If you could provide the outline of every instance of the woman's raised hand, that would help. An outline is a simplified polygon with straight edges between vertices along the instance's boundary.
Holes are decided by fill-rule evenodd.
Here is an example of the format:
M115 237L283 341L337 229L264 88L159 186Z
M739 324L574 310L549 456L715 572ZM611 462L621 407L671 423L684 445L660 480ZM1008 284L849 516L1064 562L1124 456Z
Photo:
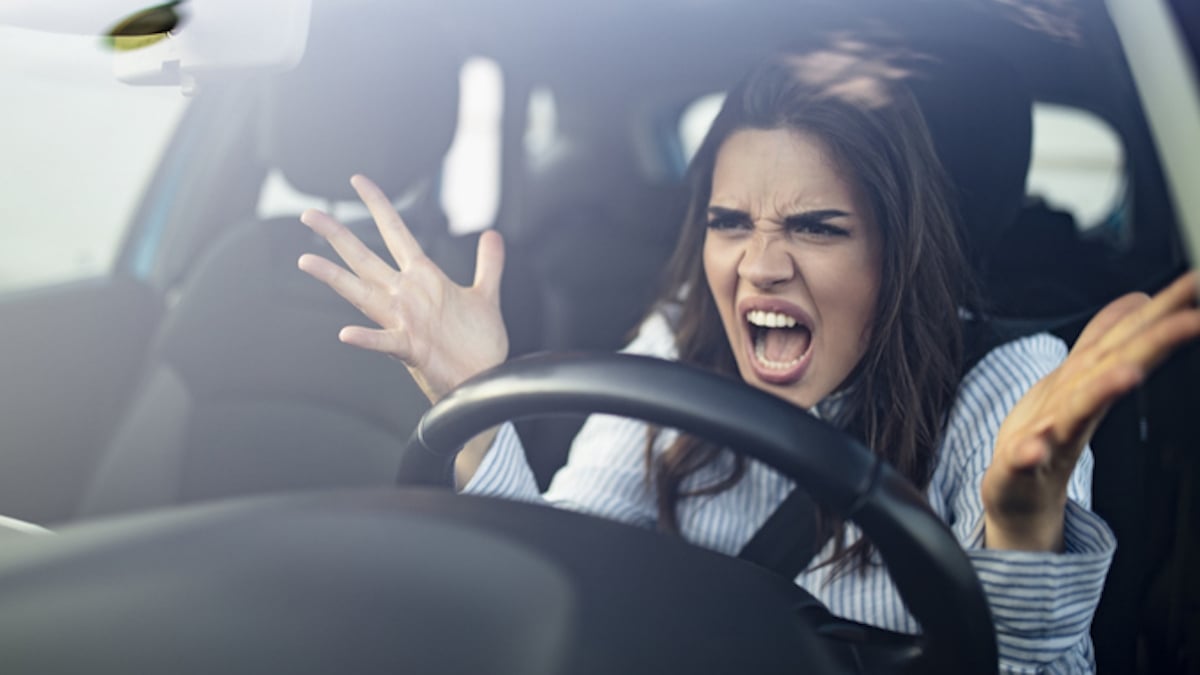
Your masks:
M1178 347L1200 335L1200 310L1196 306L1198 274L1191 271L1151 298L1143 294L1129 294L1110 303L1089 322L1065 361L1028 391L1010 412L1000 429L992 462L984 476L981 488L985 514L985 538L988 548L1051 550L1060 548L1068 482L1080 454L1110 406L1137 385Z
M333 217L313 208L302 214L301 221L329 242L349 270L318 255L306 254L298 259L299 268L332 288L337 293L352 304L379 327L347 326L340 331L339 340L358 347L386 353L403 361L427 397L434 402L468 378L503 362L507 358L508 341L500 310L500 283L504 259L503 243L498 232L484 232L479 241L474 282L467 288L454 283L427 257L383 191L365 177L357 174L350 181L370 212L395 263L395 267L379 257Z

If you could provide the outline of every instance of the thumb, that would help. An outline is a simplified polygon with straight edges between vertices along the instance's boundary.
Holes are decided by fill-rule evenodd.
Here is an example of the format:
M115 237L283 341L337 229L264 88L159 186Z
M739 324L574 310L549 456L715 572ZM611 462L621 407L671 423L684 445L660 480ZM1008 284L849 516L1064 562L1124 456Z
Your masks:
M473 287L480 290L491 300L498 302L505 255L503 240L500 234L494 230L488 230L483 232L478 241L476 265Z

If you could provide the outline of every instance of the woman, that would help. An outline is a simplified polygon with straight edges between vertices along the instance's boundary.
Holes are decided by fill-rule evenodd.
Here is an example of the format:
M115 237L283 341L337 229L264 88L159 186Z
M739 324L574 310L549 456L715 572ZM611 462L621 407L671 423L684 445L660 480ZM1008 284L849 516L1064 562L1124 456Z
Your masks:
M977 567L996 620L1003 669L1015 672L1048 667L1084 672L1093 669L1088 630L1115 544L1104 522L1089 511L1091 458L1085 444L1107 408L1178 345L1200 334L1193 273L1153 298L1133 294L1111 303L1089 324L1069 356L1062 342L1044 334L996 347L964 375L960 314L973 306L947 189L919 111L905 87L886 69L872 71L829 52L774 58L758 67L730 95L690 168L692 203L672 265L672 282L627 350L693 363L732 375L824 417L857 436L924 490L935 512L949 523ZM736 554L791 490L790 482L756 462L744 462L713 446L630 420L594 415L577 437L568 462L541 496L510 425L474 439L455 461L456 482L464 491L548 502L650 527L657 526L719 551ZM498 301L503 255L500 237L491 231L480 238L475 284L467 289L454 285L426 258L382 193L362 176L352 180L378 223L399 270L373 255L341 225L320 211L307 211L301 219L330 242L352 271L316 256L302 256L299 267L332 287L382 328L345 327L341 340L401 358L434 402L459 382L504 360L508 348ZM836 614L896 630L918 630L856 529L824 520L832 536L798 580Z

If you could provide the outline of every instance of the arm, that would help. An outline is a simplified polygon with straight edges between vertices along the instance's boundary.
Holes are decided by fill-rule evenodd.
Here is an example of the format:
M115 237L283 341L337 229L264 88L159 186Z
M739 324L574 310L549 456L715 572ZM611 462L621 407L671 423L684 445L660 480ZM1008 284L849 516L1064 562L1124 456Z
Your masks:
M1018 340L993 350L964 380L958 402L952 412L932 493L943 495L941 507L976 568L995 618L1002 673L1089 672L1094 668L1089 628L1115 548L1115 540L1101 519L1090 511L1093 456L1085 446L1068 481L1061 552L1000 550L985 547L984 508L980 486L991 462L993 443L1007 413L1031 387L1061 364L1067 351L1061 340L1044 334Z
M379 327L346 326L337 337L347 344L387 354L403 362L427 398L434 403L463 381L503 362L507 356L508 340L499 306L499 290L504 258L503 244L497 232L486 232L480 237L474 283L467 288L455 284L428 258L384 193L363 175L350 180L375 221L395 264L382 260L333 217L312 208L301 215L301 221L329 243L349 269L344 268L318 255L306 254L298 260L299 268L332 288ZM493 429L468 443L455 465L456 485L466 484L481 462L496 433Z
M533 475L525 461L524 451L511 424L501 427L490 450L485 454L471 480L463 484L462 492L471 494L499 496L527 501L536 501L650 528L657 520L657 506L653 491L646 478L645 459L648 426L640 421L607 415L592 415L574 439L567 463L555 476L545 495L539 495ZM653 314L642 324L636 337L622 352L667 358L675 358L674 337L667 319L660 314ZM656 447L661 448L673 439L673 432L663 432L656 440Z
M503 263L503 245L497 233L488 231L480 238L474 283L468 287L457 286L428 258L382 191L364 176L354 176L351 181L379 228L394 264L382 260L330 215L310 208L300 220L328 241L349 269L310 253L299 258L299 267L333 289L379 327L348 326L341 331L338 339L355 346L385 353L402 361L431 402L435 402L463 381L504 361L509 347L499 305L499 289ZM630 522L644 523L653 509L641 461L646 439L644 423L598 416L587 423L572 446L571 458L547 494L546 501ZM455 483L466 493L499 495L529 501L542 501L518 438L509 424L470 440L455 462ZM674 342L665 318L650 318L626 351L673 357Z
M1186 274L1153 298L1134 293L1110 303L1086 327L1069 354L1053 355L1032 343L1047 336L1017 342L1025 351L1007 346L996 350L965 378L955 414L960 429L948 428L943 460L957 465L959 474L950 516L961 536L964 525L973 528L965 542L992 605L1004 671L1037 672L1047 669L1088 673L1094 666L1088 632L1116 542L1103 522L1088 510L1092 459L1086 444L1113 402L1136 386L1176 348L1200 335L1200 310L1195 309L1197 274Z
M634 420L604 415L592 415L573 441L568 462L555 476L546 494L540 494L534 476L525 459L524 451L513 426L507 423L498 429L494 441L471 480L461 489L464 494L491 496L564 508L642 527L652 527L657 518L656 504L644 470L645 424Z

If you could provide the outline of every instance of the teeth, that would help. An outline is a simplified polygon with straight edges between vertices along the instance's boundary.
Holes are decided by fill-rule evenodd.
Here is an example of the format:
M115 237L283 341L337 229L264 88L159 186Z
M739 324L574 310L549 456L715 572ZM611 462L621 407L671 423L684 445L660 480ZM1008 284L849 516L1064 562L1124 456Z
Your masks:
M797 326L797 321L792 317L781 313L762 310L751 310L746 315L746 320L751 324L759 327L772 328L790 328Z

